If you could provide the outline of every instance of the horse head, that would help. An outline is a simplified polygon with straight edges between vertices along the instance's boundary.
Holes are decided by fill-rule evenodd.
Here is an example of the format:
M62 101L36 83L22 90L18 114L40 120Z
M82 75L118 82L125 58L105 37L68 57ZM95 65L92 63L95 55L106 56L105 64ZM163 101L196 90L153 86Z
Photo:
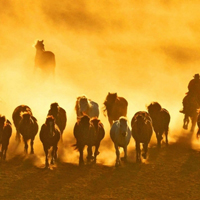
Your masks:
M153 102L147 106L148 113L152 116L153 115L155 115L160 112L162 108L160 104L157 102Z
M49 111L51 115L53 115L55 119L56 116L57 118L59 106L58 103L54 102L56 103L52 103L50 106L50 111Z
M23 112L22 115L22 119L26 122L30 122L31 117L31 113L29 112Z
M54 118L52 115L48 115L46 118L46 119L45 123L48 128L50 132L49 131L49 136L51 136L51 138L54 134L55 119Z
M121 136L125 136L123 137L127 136L128 132L128 129L127 118L122 116L122 117L119 118L120 133L121 134L123 135Z
M43 40L39 41L39 39L35 45L35 48L38 50L44 51L45 50L43 42L45 41Z
M3 127L5 123L6 119L5 116L1 116L0 114L0 127Z

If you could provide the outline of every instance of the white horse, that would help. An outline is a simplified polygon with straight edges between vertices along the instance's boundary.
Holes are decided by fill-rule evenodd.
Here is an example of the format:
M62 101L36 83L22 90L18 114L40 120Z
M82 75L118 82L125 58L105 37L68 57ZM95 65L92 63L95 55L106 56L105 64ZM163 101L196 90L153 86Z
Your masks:
M124 155L123 160L126 161L127 159L127 147L130 141L131 137L131 133L130 129L128 125L127 118L125 117L120 117L119 120L115 121L112 126L110 132L110 136L114 144L116 151L116 162L115 166L119 166L120 164L120 156L119 147L122 147L124 151Z
M84 95L82 96L77 97L77 99L75 107L76 112L77 116L77 118L79 118L83 116L83 115L87 115L91 118L93 117L97 117L98 119L99 115L99 107L97 103L89 99L85 96Z

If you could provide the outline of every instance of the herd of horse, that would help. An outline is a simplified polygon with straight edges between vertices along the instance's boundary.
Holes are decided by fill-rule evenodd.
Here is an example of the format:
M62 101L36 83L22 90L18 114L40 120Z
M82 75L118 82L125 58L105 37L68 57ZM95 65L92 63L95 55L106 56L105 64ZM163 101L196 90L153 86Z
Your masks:
M163 139L163 135L165 135L165 143L168 144L168 135L170 119L170 115L168 111L162 107L158 102L152 102L147 107L147 111L139 111L135 113L131 121L131 127L129 127L127 116L128 103L126 99L117 95L117 93L108 93L104 102L103 114L107 116L110 126L110 137L114 145L116 152L116 161L115 165L119 166L122 160L126 162L127 160L127 149L132 135L135 141L136 153L136 162L141 162L141 143L143 146L142 158L146 159L148 150L148 146L154 131L157 139L157 146L160 147ZM49 168L49 154L51 150L51 164L54 164L57 158L58 142L62 141L62 137L67 123L67 115L65 110L56 103L52 103L48 112L44 123L39 130L39 127L37 120L34 116L30 107L26 105L21 105L15 108L12 114L13 123L16 129L16 140L20 142L22 136L24 144L24 149L25 153L28 153L28 141L30 141L31 154L34 154L34 140L37 133L39 132L39 136L42 143L46 158L45 159L45 166ZM84 165L84 160L83 155L84 147L87 146L87 163L96 163L96 161L99 151L100 144L105 136L105 131L103 123L99 120L99 105L84 95L78 97L75 104L75 109L77 120L74 126L73 133L77 143L73 145L79 152L79 165ZM50 75L55 73L55 56L51 51L45 51L43 41L38 40L35 46L36 50L35 63L35 68L41 68L45 74ZM0 158L5 161L10 138L12 134L12 123L3 116L0 115ZM200 127L200 114L197 113L198 107L191 103L185 114L183 128L187 130L190 119L192 123L191 130L193 132L196 124ZM120 158L119 147L122 147L124 151L124 157ZM198 129L197 136L200 137L200 129ZM93 151L93 146L96 149Z
M136 146L136 161L141 163L141 153L140 144L143 144L143 151L142 156L145 160L147 156L148 146L154 131L156 135L158 148L160 147L163 136L164 133L165 135L166 144L168 144L168 134L170 119L169 112L165 109L157 102L152 102L147 108L148 112L142 111L136 112L131 121L131 127L128 122L127 113L128 103L126 99L117 95L117 93L111 93L109 92L105 99L103 112L106 117L107 115L110 126L110 138L114 145L116 152L116 166L120 165L122 159L125 163L127 160L127 150L131 137L134 138ZM40 130L37 120L34 116L30 107L26 105L21 105L15 108L12 114L13 123L16 129L16 133L15 140L19 142L23 139L25 152L27 155L29 146L28 143L30 140L30 153L34 154L34 139L39 130L39 138L42 143L45 155L45 165L47 168L56 161L59 141L62 141L62 136L66 127L67 121L67 115L65 110L56 103L52 103L46 117L44 124L41 125ZM77 97L75 104L75 110L77 118L73 130L73 132L76 143L72 145L75 149L79 151L79 165L84 165L84 147L87 146L87 163L96 163L97 157L99 153L99 149L101 142L105 136L105 131L104 126L99 117L99 105L84 95ZM2 160L6 160L6 153L12 132L12 125L10 121L6 120L5 116L0 116L0 137L1 151L0 156ZM120 159L120 146L124 151L124 157ZM50 164L49 162L49 157L51 156Z

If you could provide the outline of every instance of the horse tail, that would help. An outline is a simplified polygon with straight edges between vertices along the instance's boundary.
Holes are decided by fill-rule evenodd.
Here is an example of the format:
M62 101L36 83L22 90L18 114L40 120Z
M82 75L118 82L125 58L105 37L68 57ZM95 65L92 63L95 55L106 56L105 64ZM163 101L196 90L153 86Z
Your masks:
M107 110L106 106L103 106L102 110L103 108L103 114L106 118L107 114Z
M74 147L74 150L79 150L78 144L76 143L70 146Z

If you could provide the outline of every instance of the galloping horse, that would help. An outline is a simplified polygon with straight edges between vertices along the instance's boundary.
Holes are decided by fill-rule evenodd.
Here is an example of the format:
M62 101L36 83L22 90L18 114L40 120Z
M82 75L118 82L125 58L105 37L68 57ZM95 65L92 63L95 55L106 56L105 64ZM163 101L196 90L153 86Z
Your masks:
M4 160L6 159L6 153L8 148L9 142L12 132L12 125L10 121L8 120L6 120L5 116L0 116L0 143L1 147L0 158Z
M30 145L31 143L31 154L35 153L34 152L34 147L33 149L34 141L35 137L38 131L38 126L37 119L34 117L28 112L24 112L22 115L22 118L19 123L19 131L23 138L23 140L25 145L24 149L26 154L28 151L28 140L31 140Z
M58 143L60 139L61 134L59 129L55 123L54 117L51 114L49 117L48 115L45 122L42 126L40 132L40 138L41 142L42 142L46 157L45 162L45 166L47 167L49 166L48 157L48 150L52 147L53 147L52 152L51 164L54 164L54 162L57 158L57 155Z
M66 111L61 107L57 104L59 103L53 103L50 105L50 109L47 116L50 115L52 115L54 117L55 121L55 122L60 130L61 134L61 139L62 141L62 137L65 127L66 127L67 119Z
M129 127L128 124L126 117L120 117L119 120L115 121L112 126L110 132L110 136L114 144L116 152L116 162L115 166L119 166L120 164L120 156L119 147L122 147L124 151L124 155L123 160L126 161L127 159L127 147L130 141L131 137L131 132Z
M76 144L72 145L78 150L80 154L79 159L79 165L83 165L84 164L83 155L83 151L85 146L88 146L87 151L87 161L89 162L94 160L94 162L96 162L96 158L99 153L98 150L101 140L103 139L105 135L105 131L102 123L96 118L92 118L90 121L90 119L87 115L83 115L85 116L80 117L76 123L74 127L74 135L76 139ZM92 156L93 152L92 151L92 146L95 146L95 149L94 156Z
M198 110L200 107L200 101L199 103L198 98L193 95L188 94L183 100L183 104L185 104L184 109L184 115L183 124L183 128L187 130L188 128L188 126L191 118L191 127L190 131L193 132L195 128L197 122Z
M168 146L168 135L170 119L170 115L168 111L166 109L162 108L160 104L157 102L152 102L151 104L147 106L148 112L149 113L152 120L153 127L156 134L157 142L157 146L159 147L161 146L161 142L163 138L162 136L164 132L165 133L166 143Z
M50 74L54 75L55 71L55 64L56 66L55 58L55 54L50 51L45 51L44 45L43 42L44 42L43 40L41 41L38 40L35 46L36 50L35 61L35 68L39 68L43 71L45 75L50 75Z
M105 105L104 112L105 117L107 112L108 119L111 127L113 123L113 121L117 120L122 116L126 117L127 113L127 109L128 103L126 99L122 97L118 97L117 94L118 93L111 93L109 92L104 102L104 107Z
M75 109L76 111L77 117L80 117L84 115L88 115L90 118L95 117L99 118L99 107L97 103L89 99L84 95L83 96L79 96L76 101Z
M29 107L26 105L21 105L17 107L16 107L13 112L12 117L16 130L16 135L15 139L19 142L20 142L20 138L19 127L19 123L22 118L22 114L25 112L29 112L32 116L32 112L30 108L31 107Z
M136 162L141 161L141 156L140 143L142 143L144 152L142 155L145 160L146 158L146 157L148 149L148 145L150 141L153 131L152 121L150 116L147 112L143 111L138 111L140 112L135 113L131 121L132 133L132 135L135 141L136 145Z

